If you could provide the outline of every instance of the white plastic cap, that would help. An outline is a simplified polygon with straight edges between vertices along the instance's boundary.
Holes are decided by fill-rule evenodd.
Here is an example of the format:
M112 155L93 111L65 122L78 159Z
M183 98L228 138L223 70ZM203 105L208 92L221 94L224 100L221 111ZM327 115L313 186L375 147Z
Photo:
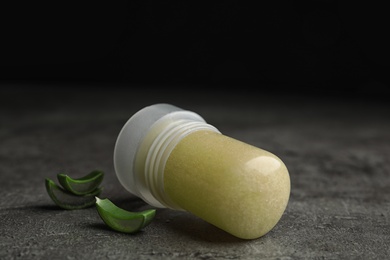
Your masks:
M149 204L158 207L167 207L150 192L150 187L146 187L144 176L144 165L140 168L137 164L137 157L146 157L147 151L143 151L140 147L142 143L150 143L154 140L146 140L144 138L153 139L171 123L180 120L187 120L205 123L205 120L199 115L193 112L185 110L169 104L161 103L148 106L140 110L131 117L122 128L116 141L114 152L114 166L117 177L122 186L131 193L141 198Z

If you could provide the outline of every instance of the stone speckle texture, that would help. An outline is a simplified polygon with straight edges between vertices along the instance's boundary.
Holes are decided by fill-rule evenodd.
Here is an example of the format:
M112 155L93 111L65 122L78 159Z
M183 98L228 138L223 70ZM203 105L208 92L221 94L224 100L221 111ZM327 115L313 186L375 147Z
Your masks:
M236 93L213 94L203 90L178 93L168 91L165 95L162 88L92 88L57 86L33 87L4 85L1 90L0 123L0 259L253 259L390 259L390 108L386 103L357 98L280 96L270 95L254 96L246 89ZM291 182L291 197L287 208L281 220L271 232L259 239L247 241L236 238L187 213L158 208L155 221L135 235L122 234L111 230L103 223L94 207L81 210L68 211L57 208L47 195L44 185L44 177L55 179L58 172L65 172L74 177L82 176L96 168L106 172L103 195L125 209L136 211L150 208L143 201L129 194L119 184L113 171L112 154L117 134L130 116L144 106L159 102L167 102L198 113L225 134L273 152L285 162L290 172Z

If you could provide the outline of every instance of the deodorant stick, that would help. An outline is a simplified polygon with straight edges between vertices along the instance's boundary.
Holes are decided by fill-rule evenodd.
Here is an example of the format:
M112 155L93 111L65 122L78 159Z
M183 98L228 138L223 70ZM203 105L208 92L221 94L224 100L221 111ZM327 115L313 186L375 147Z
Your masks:
M239 238L246 239L255 239L267 234L280 220L288 204L290 193L290 179L288 170L280 158L267 151L225 135L214 126L209 124L197 113L180 108L170 104L158 103L143 108L130 117L119 133L114 150L114 165L116 174L121 185L132 194L140 198L153 207L186 211Z

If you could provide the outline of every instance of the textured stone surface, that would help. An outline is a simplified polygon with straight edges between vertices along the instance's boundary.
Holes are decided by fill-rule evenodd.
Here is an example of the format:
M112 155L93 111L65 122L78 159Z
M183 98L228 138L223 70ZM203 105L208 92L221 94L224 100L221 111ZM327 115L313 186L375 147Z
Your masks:
M158 91L154 94L144 86L137 93L128 89L47 87L43 88L5 87L1 90L0 117L0 259L237 259L389 259L390 254L390 109L388 105L360 99L326 98L316 99L287 96L253 96L245 89L232 95L214 94L204 91L200 92L164 93ZM96 168L106 171L103 194L119 206L134 211L149 208L143 201L128 194L119 184L115 177L112 162L112 154L116 137L125 121L140 108L156 102L167 102L197 112L225 134L273 152L285 162L290 172L292 185L290 202L281 220L271 232L259 239L248 241L238 239L187 213L158 208L155 220L141 232L135 235L122 234L111 230L100 219L95 208L71 211L58 209L47 195L44 185L44 177L55 179L58 172L66 172L74 177L81 176Z

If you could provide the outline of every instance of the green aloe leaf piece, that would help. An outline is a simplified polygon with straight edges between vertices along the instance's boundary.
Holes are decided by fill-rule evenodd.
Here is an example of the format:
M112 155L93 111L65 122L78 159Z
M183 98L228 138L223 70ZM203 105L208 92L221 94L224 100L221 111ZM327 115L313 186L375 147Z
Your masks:
M114 230L125 233L135 233L139 231L143 228L151 223L155 216L156 210L154 209L149 209L144 211L138 212L131 212L118 207L108 199L101 199L96 196L96 207L99 214L102 219L105 223L107 225Z
M102 188L95 189L93 192L85 195L75 195L65 190L56 184L52 179L46 178L45 183L46 189L50 197L54 202L58 206L64 209L70 210L87 208L93 206L96 201L96 196L100 195L102 191Z
M85 195L91 193L96 189L97 189L102 182L102 181L104 177L104 172L98 170L94 170L85 176L80 178L74 179L63 173L58 174L57 176L58 180L63 187L63 188L72 193L76 195Z

